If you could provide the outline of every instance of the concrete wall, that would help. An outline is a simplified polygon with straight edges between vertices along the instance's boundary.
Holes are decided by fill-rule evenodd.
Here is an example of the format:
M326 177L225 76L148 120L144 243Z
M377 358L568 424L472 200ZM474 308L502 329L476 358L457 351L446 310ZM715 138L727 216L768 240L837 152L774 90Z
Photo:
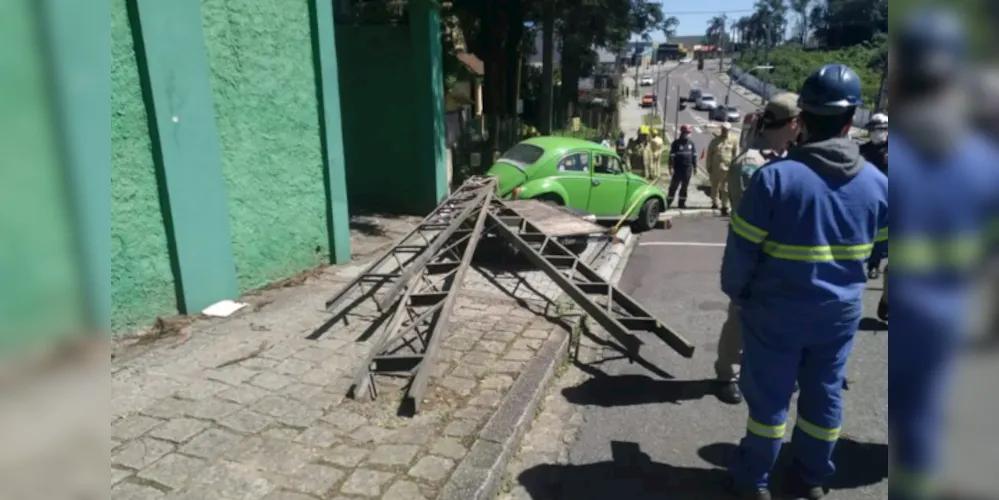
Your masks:
M159 188L147 113L140 79L132 27L125 0L112 0L111 19L112 38L111 109L112 118L111 163L112 178L111 223L112 232L111 277L112 331L125 331L160 315L175 314L178 309L177 296L168 248L167 234L160 204Z
M309 0L201 0L222 156L239 291L247 291L325 262L329 253L320 122L310 29Z

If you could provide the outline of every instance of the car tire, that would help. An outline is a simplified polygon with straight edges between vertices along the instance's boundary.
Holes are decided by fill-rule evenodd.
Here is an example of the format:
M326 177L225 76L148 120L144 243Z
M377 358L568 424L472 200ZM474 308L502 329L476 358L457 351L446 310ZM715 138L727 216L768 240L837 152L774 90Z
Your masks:
M649 198L643 205L639 213L637 222L635 226L638 232L645 232L656 228L659 223L659 217L662 212L662 202L657 198Z
M535 200L561 207L561 206L565 206L565 203L560 196L553 194L545 194L534 198Z

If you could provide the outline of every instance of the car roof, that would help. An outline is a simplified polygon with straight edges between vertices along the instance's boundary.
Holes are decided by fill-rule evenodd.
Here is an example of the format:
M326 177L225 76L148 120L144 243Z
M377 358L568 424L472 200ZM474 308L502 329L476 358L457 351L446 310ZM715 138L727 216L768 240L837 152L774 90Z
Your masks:
M533 145L544 149L548 153L576 149L585 149L601 151L602 152L615 153L614 149L605 147L598 143L578 138L557 136L542 136L525 140L523 143Z
M702 93L702 98L707 99L714 99L714 96L711 94L706 93Z

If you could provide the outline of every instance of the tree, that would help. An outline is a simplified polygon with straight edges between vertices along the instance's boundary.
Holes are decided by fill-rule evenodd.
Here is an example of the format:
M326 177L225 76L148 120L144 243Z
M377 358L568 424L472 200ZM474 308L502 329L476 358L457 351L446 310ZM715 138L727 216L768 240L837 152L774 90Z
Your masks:
M727 17L719 15L714 17L708 21L708 27L705 38L709 45L719 46L724 45L727 40Z
M811 19L817 40L825 49L834 49L866 43L870 41L879 33L888 33L888 0L826 0L821 4L812 9Z
M813 0L789 0L790 9L798 16L798 40L803 46L807 43L810 32L810 17L809 19L810 10Z
M787 6L784 0L757 0L755 6L757 21L762 29L764 42L767 47L773 47L781 44L784 40L784 36L787 26Z
M674 16L671 16L664 19L661 26L661 30L663 33L667 41L668 41L676 37L677 32L680 22L678 18Z

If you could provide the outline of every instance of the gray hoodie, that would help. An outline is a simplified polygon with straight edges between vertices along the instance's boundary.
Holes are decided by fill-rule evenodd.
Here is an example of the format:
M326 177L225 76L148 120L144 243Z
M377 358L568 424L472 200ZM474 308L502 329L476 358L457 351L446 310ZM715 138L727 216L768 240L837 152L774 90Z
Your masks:
M808 143L796 147L789 151L788 159L800 162L809 167L825 179L837 181L847 181L857 176L863 169L866 162L861 154L859 145L852 139L844 137Z

